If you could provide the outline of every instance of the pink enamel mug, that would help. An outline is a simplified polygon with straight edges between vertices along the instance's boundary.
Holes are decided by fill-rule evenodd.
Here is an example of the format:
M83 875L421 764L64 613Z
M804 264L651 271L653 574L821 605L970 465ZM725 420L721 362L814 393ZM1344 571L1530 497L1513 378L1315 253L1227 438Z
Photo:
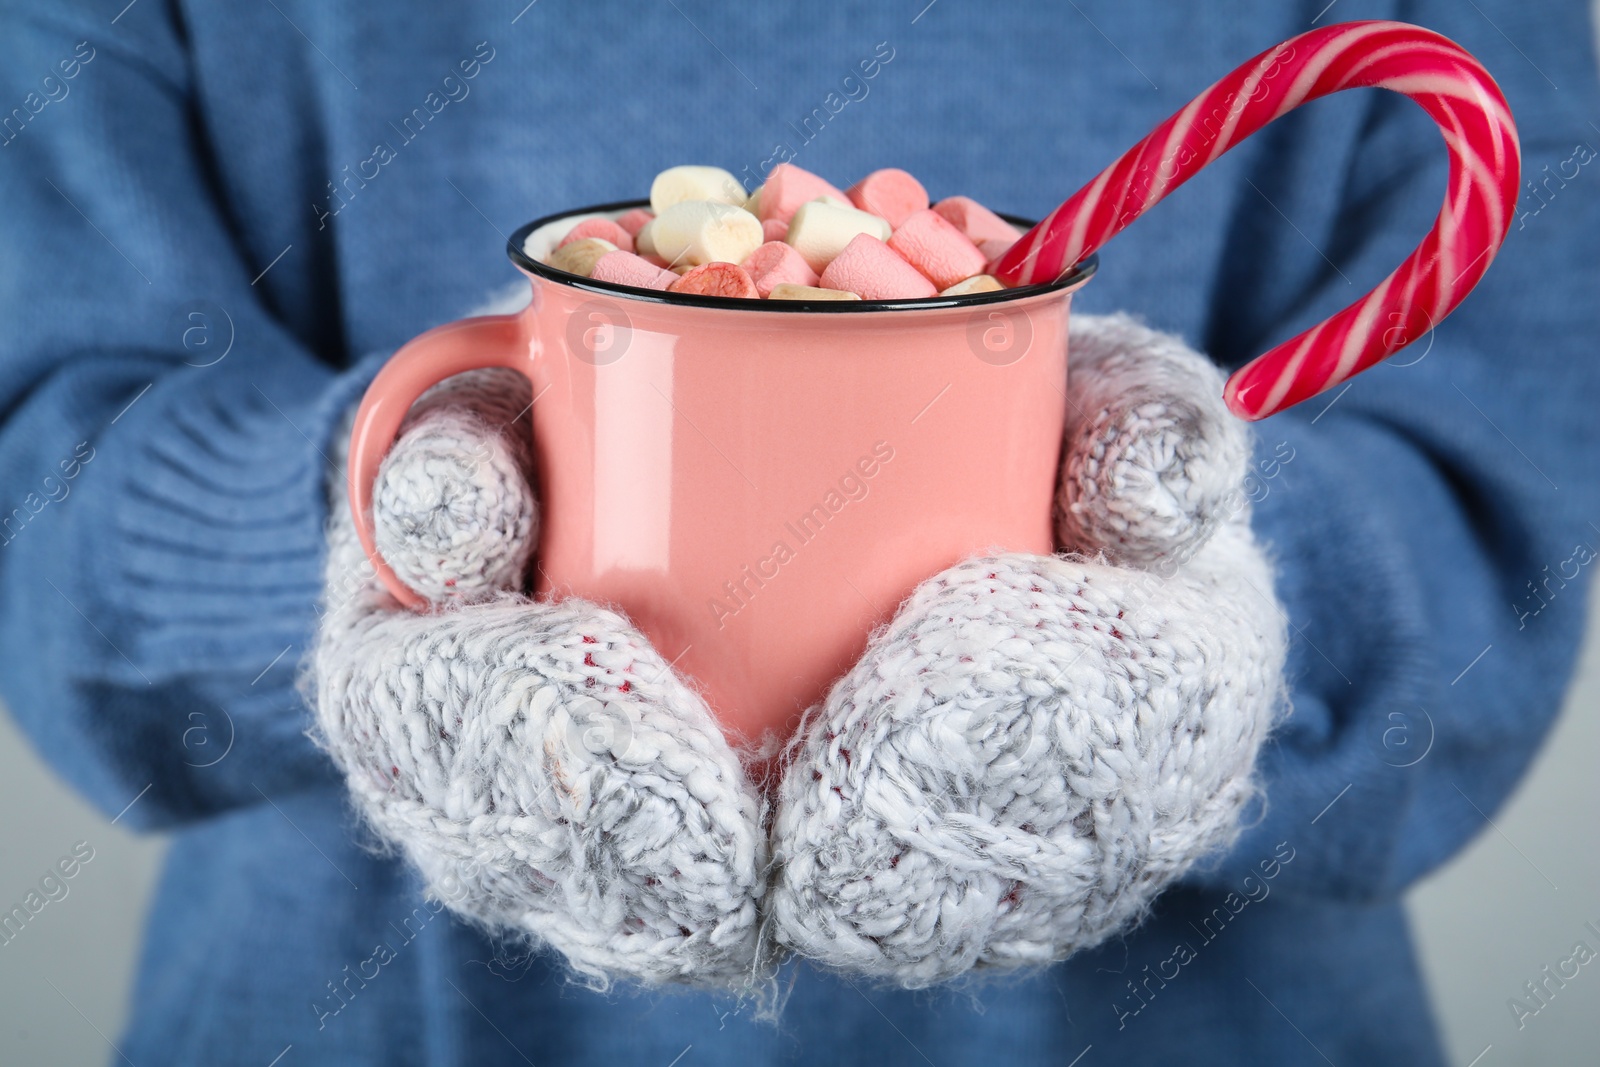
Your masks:
M977 552L1052 552L1052 502L1064 424L1069 298L1095 271L1092 259L1046 284L970 296L896 301L760 301L672 294L592 281L539 262L578 219L642 206L631 202L563 214L526 225L510 238L508 253L532 283L532 301L521 313L464 320L431 330L403 347L372 382L357 417L350 450L350 495L362 543L384 583L403 604L424 602L396 578L374 547L370 500L378 468L410 405L433 384L466 370L506 366L528 376L533 388L533 437L542 514L533 585L539 598L581 597L625 613L679 671L693 679L729 735L758 740L768 730L783 735L863 651L867 639L921 580Z
M372 383L358 414L350 448L349 494L361 542L387 588L405 605L426 605L392 573L374 547L370 501L378 467L411 404L434 383L470 369L507 366L530 378L542 522L534 589L541 598L576 596L620 609L701 692L730 736L786 735L804 708L821 698L918 582L973 554L995 551L1052 552L1052 504L1064 422L1069 298L1095 271L1094 250L1233 145L1304 102L1352 87L1380 87L1408 95L1440 125L1451 163L1447 192L1434 226L1410 257L1365 297L1235 372L1224 396L1239 417L1259 419L1334 386L1431 331L1481 279L1509 229L1520 179L1517 134L1503 94L1473 57L1438 33L1396 22L1355 22L1314 29L1248 60L1145 137L1021 238L993 267L1011 289L972 296L899 301L775 302L678 295L591 281L540 263L570 226L590 213L619 214L633 203L553 216L525 226L509 242L510 257L532 282L532 303L517 315L466 320L432 330L403 347Z

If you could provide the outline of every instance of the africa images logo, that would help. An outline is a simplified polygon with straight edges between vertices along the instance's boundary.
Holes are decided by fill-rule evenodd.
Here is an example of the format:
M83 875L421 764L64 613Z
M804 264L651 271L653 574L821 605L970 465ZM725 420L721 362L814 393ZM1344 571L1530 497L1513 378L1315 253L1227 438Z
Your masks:
M1032 347L1033 329L1031 318L1022 310L991 305L977 308L969 315L966 330L969 348L978 359L993 366L1004 367L1020 361Z
M625 310L614 301L588 300L576 307L568 317L566 325L566 339L569 351L578 359L597 367L610 365L621 359L630 346L633 331L630 319Z

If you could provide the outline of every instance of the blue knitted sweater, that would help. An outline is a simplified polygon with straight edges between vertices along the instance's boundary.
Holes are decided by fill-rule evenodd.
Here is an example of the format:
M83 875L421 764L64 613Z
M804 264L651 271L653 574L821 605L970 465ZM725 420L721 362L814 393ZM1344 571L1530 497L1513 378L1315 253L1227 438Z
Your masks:
M149 926L124 1053L136 1064L1025 1064L1106 1062L1435 1064L1440 1052L1398 897L1477 834L1519 779L1557 709L1574 657L1600 518L1600 392L1596 78L1584 3L1438 0L1150 2L720 5L698 0L633 5L512 0L417 3L38 0L3 4L0 63L0 311L0 692L41 753L109 815L174 837ZM329 761L310 744L294 675L316 621L329 438L384 354L511 279L503 236L536 214L639 195L664 165L714 162L750 179L782 153L839 183L885 164L909 168L938 196L964 192L997 209L1038 216L1236 62L1315 23L1376 16L1421 22L1461 41L1498 76L1520 121L1528 182L1506 250L1462 310L1394 363L1260 426L1252 494L1292 621L1294 713L1263 754L1268 801L1234 852L1161 899L1153 917L1125 938L1027 979L913 996L788 965L788 1010L775 1027L725 996L584 992L546 956L518 957L424 903L402 865L366 847ZM1399 96L1368 91L1311 104L1224 158L1111 244L1078 309L1132 311L1233 365L1348 302L1399 262L1431 222L1444 189L1445 152L1429 120Z

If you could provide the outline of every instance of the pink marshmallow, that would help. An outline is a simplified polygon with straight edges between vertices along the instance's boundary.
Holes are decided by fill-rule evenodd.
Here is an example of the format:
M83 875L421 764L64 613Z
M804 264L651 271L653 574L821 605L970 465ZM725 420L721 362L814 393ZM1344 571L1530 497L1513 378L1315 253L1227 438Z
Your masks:
M990 239L1015 239L1021 236L1021 231L976 201L964 196L953 196L940 201L932 209L949 221L970 240L977 244Z
M599 258L590 274L592 280L649 289L664 290L678 280L678 276L630 252L619 250L607 253Z
M786 238L789 227L787 222L776 219L767 219L762 222L764 242L782 241Z
M675 279L669 287L670 292L710 296L754 299L758 297L758 292L748 273L740 266L726 262L714 261L693 267Z
M821 287L853 292L868 300L936 297L939 291L931 282L880 240L868 234L858 234L831 261L821 275Z
M620 216L616 221L618 225L632 236L636 238L638 234L645 224L655 217L653 213L645 209L637 208L629 211Z
M1015 244L1018 238L1014 237L1006 238L992 238L978 242L978 247L988 261L996 261Z
M982 252L959 230L941 215L930 209L924 209L911 214L891 235L888 246L941 290L967 278L983 272L987 261Z
M598 238L608 241L622 251L631 252L635 249L633 236L616 222L603 218L592 218L576 224L558 244L557 249L584 238Z
M826 195L836 197L842 201L848 201L846 194L818 176L788 163L782 163L775 167L768 176L762 188L760 200L760 216L763 222L774 219L787 223L802 204Z
M918 180L906 171L895 168L885 168L873 172L851 187L848 193L850 201L859 209L887 220L896 229L913 213L929 209L929 199L927 191Z
M795 248L780 241L769 241L759 247L744 260L742 265L751 276L761 297L768 297L775 286L786 283L814 287L818 284L818 275Z

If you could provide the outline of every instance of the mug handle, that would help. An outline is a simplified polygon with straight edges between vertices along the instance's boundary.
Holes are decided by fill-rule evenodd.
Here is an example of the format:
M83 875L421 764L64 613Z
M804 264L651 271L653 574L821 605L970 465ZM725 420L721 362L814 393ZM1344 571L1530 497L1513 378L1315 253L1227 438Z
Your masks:
M997 263L994 273L1009 285L1048 282L1083 259L1208 164L1271 121L1313 99L1350 88L1375 87L1400 92L1419 104L1440 127L1451 159L1446 194L1434 227L1410 256L1366 296L1232 373L1223 392L1229 408L1242 419L1256 421L1337 385L1398 351L1442 321L1480 280L1510 229L1520 182L1520 155L1515 125L1503 93L1479 62L1451 39L1421 27L1389 20L1335 24L1296 36L1246 62L1165 121L1027 233Z
M359 541L383 584L401 604L414 609L426 608L430 602L404 584L387 564L376 547L372 515L373 493L380 465L390 449L410 408L429 388L446 378L468 371L491 368L508 368L529 376L531 343L524 333L521 314L468 318L431 329L406 344L385 364L368 388L355 417L348 454L347 492Z

